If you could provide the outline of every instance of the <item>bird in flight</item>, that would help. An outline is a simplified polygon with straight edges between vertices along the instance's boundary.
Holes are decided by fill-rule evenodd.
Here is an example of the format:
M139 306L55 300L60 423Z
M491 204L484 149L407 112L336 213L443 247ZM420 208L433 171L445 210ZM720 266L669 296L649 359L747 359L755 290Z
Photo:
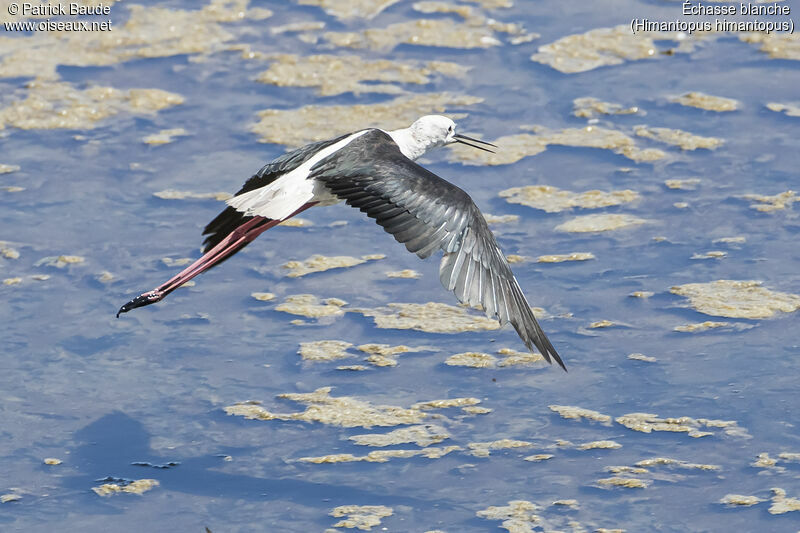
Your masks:
M313 206L325 206L344 201L372 218L411 252L424 259L441 249L440 279L446 290L454 292L460 302L482 307L488 317L497 319L502 325L510 322L530 351L535 346L548 362L556 361L565 371L565 365L538 323L521 289L482 214L467 193L417 164L415 160L431 149L448 144L459 143L490 152L493 144L456 133L456 123L442 115L428 115L420 118L407 128L387 132L380 129L366 129L328 140L310 144L281 156L266 165L247 181L218 216L205 227L204 255L184 270L152 291L141 294L121 307L116 315L157 302L192 278L232 256L265 231Z

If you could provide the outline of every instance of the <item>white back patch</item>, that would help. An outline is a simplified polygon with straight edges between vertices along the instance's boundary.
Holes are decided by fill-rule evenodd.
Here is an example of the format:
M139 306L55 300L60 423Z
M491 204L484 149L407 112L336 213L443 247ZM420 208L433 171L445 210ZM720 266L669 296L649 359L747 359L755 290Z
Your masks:
M330 203L329 195L318 187L315 195L315 183L307 179L313 166L323 159L343 148L352 141L370 130L363 130L352 134L341 140L319 151L298 167L280 177L274 181L262 187L231 198L226 203L238 211L250 216L260 216L275 220L284 220L305 204L313 201L317 201L316 196L320 196L319 201Z

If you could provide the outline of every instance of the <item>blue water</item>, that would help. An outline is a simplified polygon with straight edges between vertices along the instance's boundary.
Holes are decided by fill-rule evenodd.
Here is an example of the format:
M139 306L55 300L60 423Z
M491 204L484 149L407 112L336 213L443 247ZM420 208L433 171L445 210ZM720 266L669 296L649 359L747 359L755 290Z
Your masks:
M451 92L481 97L483 103L448 111L470 113L459 125L488 139L519 132L520 125L539 124L554 129L585 126L587 120L571 116L573 98L588 96L645 109L647 114L601 117L601 125L627 130L640 123L725 139L722 148L689 152L637 137L638 146L664 149L670 157L654 163L637 163L604 149L552 146L542 153L505 166L465 166L447 161L445 149L426 157L426 167L464 188L486 213L519 215L520 222L495 226L503 250L524 256L591 251L597 259L578 263L513 265L531 304L549 311L541 324L566 362L569 374L553 367L463 368L443 364L454 353L523 347L512 329L451 335L376 328L370 318L355 313L303 327L290 324L296 317L273 309L287 295L307 293L344 299L350 307L378 307L390 302L456 302L439 285L436 261L421 262L360 213L344 205L305 212L313 227L272 229L239 255L158 304L114 319L119 305L176 273L160 259L199 256L200 231L222 206L214 200L162 200L152 194L165 189L232 192L265 162L283 153L284 146L261 144L250 130L259 109L383 102L392 96L368 94L319 97L312 88L273 87L253 81L268 62L242 60L238 51L219 51L198 63L189 55L137 59L109 66L61 66L59 77L73 84L157 88L181 94L186 103L143 117L124 112L85 130L0 130L0 163L22 167L0 177L0 186L24 186L24 192L0 192L0 239L19 252L19 259L0 258L0 279L23 277L21 284L0 285L0 443L0 493L20 496L0 506L0 530L5 531L262 531L322 531L339 521L328 513L340 505L385 505L394 510L374 531L494 531L502 522L479 517L476 512L522 499L542 506L531 530L567 529L572 519L589 531L604 527L640 531L797 531L799 513L769 514L773 486L800 498L799 462L779 459L774 469L750 466L761 453L799 452L797 313L760 320L709 317L668 291L674 285L723 279L760 280L771 290L800 294L797 210L758 213L741 194L774 195L798 187L800 119L766 110L766 102L795 102L800 79L797 61L771 58L735 35L722 35L689 52L565 75L528 59L537 47L568 35L627 23L631 17L671 20L679 15L678 3L619 1L570 6L548 0L490 12L498 20L520 22L543 37L528 44L468 50L405 45L382 51L336 49L266 32L270 26L301 20L325 21L329 31L353 31L423 17L401 1L371 20L340 21L318 8L270 1L259 4L276 12L269 20L227 23L237 42L265 52L360 54L368 58L445 60L475 67L465 79L437 78L427 85L399 84L406 92ZM426 400L474 396L492 413L470 416L455 408L432 411L429 421L445 428L451 437L438 445L463 447L439 459L397 458L381 463L308 464L296 459L336 453L368 454L347 437L389 431L294 421L256 421L225 415L224 406L255 399L272 412L302 412L304 406L276 396L331 386L333 396L353 396L377 405L408 406ZM552 404L577 406L614 416L637 412L735 421L747 434L690 437L683 433L637 433L615 423L567 420L547 408ZM437 347L439 351L400 355L398 366L343 373L335 366L362 363L358 357L329 363L304 363L296 352L300 342L330 339ZM609 208L548 213L503 201L498 191L528 184L546 184L573 191L633 189L641 196L635 203ZM596 480L616 475L605 470L658 456L720 467L712 472L657 465L639 477L651 482L647 488L600 488ZM602 234L569 234L553 229L576 215L620 212L651 220L649 224ZM386 254L382 261L289 279L279 265L314 255ZM725 114L680 106L667 99L690 90L738 99L742 108ZM160 485L141 495L119 494L103 499L90 490L106 479L157 479ZM494 450L488 458L471 456L467 444L508 438L532 442L532 447ZM143 136L180 126L190 134L162 147L143 144ZM27 78L0 78L2 106L22 96ZM674 326L708 320L727 321L737 326L696 333L674 333ZM755 495L765 501L752 507L728 508L718 502L727 494ZM614 439L622 448L583 450L556 444L560 438L576 444ZM67 254L86 258L64 268L36 264L41 258ZM384 272L408 267L424 273L418 280L386 279ZM669 190L665 179L701 178L696 190ZM690 260L711 249L729 252L723 259ZM712 244L714 238L746 236L741 245ZM126 5L115 5L112 17L121 26L127 18ZM274 302L255 301L251 292L276 292ZM635 351L658 359L654 364L626 359ZM555 457L539 464L522 458L546 452ZM591 330L587 325L605 318L618 326ZM578 500L578 509L550 505L565 498ZM656 293L647 300L627 296L637 289ZM195 8L191 2L164 2L169 7ZM104 270L114 274L111 283L97 280ZM43 465L45 457L59 458L60 466ZM5 31L0 38L25 38Z

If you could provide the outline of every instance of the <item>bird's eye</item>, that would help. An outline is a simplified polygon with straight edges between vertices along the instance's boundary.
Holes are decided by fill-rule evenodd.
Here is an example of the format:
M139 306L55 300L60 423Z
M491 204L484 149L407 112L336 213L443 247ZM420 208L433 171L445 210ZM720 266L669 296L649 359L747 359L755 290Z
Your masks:
M452 125L448 127L448 132L451 133L454 131L454 127Z

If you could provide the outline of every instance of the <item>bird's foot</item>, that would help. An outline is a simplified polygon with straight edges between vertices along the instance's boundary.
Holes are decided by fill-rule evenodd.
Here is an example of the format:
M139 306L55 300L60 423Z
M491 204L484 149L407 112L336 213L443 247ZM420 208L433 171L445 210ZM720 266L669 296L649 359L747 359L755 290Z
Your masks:
M155 303L161 300L165 295L162 291L153 290L146 293L142 294L131 300L122 306L117 313L116 316L118 318L120 314L125 313L133 309Z

